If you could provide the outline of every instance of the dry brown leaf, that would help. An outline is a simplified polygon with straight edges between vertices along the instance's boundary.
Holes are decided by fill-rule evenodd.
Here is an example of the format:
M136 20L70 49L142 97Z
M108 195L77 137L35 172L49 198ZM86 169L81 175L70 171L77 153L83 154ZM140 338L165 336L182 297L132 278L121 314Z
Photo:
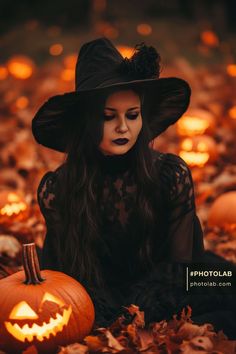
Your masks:
M97 352L96 351L102 350L105 344L99 337L100 336L95 336L89 335L84 338L84 342L85 342L89 349L89 350Z
M60 347L60 352L59 350L58 354L85 354L89 353L88 348L88 347L82 344L76 343L69 345L65 347Z
M178 338L182 340L189 340L196 337L201 336L211 336L211 338L214 334L213 330L213 326L210 324L205 324L201 326L191 323L186 322L181 326L176 335L176 338Z
M138 327L143 328L145 326L144 313L144 312L139 310L139 307L133 304L132 303L129 307L125 307L131 315L135 315L134 319L132 320L132 324L136 325Z

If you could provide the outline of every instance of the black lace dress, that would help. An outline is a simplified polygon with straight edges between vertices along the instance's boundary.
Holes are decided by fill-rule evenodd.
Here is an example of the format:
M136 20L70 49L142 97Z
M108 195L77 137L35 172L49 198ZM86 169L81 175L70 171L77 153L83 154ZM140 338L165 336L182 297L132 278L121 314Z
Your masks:
M191 174L185 162L179 156L152 151L152 157L158 174L160 186L153 190L153 196L157 198L157 215L162 224L162 230L159 229L160 222L154 229L156 242L152 245L154 266L152 270L146 271L139 267L136 258L136 254L133 241L141 229L136 212L137 187L132 166L132 152L119 156L107 156L99 155L99 165L101 169L103 184L100 202L98 206L102 220L101 225L102 240L97 249L107 286L89 288L85 285L93 300L96 312L96 326L108 326L122 311L122 306L126 306L132 303L140 306L140 309L145 311L145 319L147 323L170 318L189 303L193 309L193 316L196 321L200 318L199 323L210 322L220 329L222 328L222 319L217 312L221 308L227 318L229 308L223 302L223 298L218 296L206 297L202 296L189 298L186 294L183 283L184 276L182 263L187 262L203 262L205 256L202 230L195 209L193 184ZM56 209L57 197L55 190L58 176L63 165L54 172L48 172L42 179L38 189L38 200L41 211L45 218L47 231L42 254L41 265L42 269L50 269L59 270L55 252L54 221L58 222L58 217ZM224 329L230 334L231 328L226 324Z

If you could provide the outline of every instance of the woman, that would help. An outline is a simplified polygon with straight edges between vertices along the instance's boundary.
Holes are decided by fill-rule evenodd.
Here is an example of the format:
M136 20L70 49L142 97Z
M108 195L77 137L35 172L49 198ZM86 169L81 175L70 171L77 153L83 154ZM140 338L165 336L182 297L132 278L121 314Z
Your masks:
M97 326L107 326L122 312L122 306L134 303L144 310L147 323L170 317L192 301L185 296L183 281L184 277L182 263L202 261L204 252L202 231L195 210L193 184L190 171L185 162L176 155L156 152L151 147L151 141L171 124L175 123L188 107L190 95L190 88L186 82L177 78L159 79L160 65L160 57L154 48L140 45L131 59L123 58L109 40L102 38L82 45L76 67L76 91L52 98L41 107L33 121L33 133L38 142L50 148L67 153L66 162L55 171L47 173L42 179L38 189L38 201L46 221L47 229L42 258L42 267L62 271L78 279L90 293L95 305ZM200 315L206 310L203 305Z

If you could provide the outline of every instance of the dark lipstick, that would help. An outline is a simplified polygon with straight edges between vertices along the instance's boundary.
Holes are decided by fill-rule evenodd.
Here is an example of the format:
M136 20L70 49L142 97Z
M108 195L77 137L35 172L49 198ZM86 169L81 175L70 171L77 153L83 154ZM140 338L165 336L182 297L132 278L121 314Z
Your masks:
M118 145L123 145L127 143L128 143L129 140L127 139L120 139L122 138L113 140L114 143Z

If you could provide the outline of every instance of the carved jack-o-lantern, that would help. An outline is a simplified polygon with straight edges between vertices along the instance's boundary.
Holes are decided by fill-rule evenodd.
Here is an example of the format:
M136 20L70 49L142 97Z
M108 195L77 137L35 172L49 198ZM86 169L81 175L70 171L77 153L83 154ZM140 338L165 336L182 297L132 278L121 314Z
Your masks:
M7 224L17 220L21 220L25 219L28 215L28 206L20 192L16 191L4 190L0 192L0 224Z
M81 284L74 279L60 272L45 270L40 273L38 261L34 244L23 245L23 262L24 270L11 275L8 277L0 280L0 306L1 310L0 317L0 349L5 350L9 353L16 353L25 349L33 345L37 348L38 352L47 353L55 353L59 345L67 345L74 342L82 340L91 331L94 320L94 306L88 294Z
M214 128L215 124L214 117L210 112L199 109L192 109L177 122L177 130L180 136L193 136L197 135L211 132Z
M204 135L202 136L195 136L191 138L190 137L182 140L180 145L180 149L179 154L181 158L183 158L188 165L193 166L203 167L206 163L214 161L217 157L217 148L214 139L209 136Z

